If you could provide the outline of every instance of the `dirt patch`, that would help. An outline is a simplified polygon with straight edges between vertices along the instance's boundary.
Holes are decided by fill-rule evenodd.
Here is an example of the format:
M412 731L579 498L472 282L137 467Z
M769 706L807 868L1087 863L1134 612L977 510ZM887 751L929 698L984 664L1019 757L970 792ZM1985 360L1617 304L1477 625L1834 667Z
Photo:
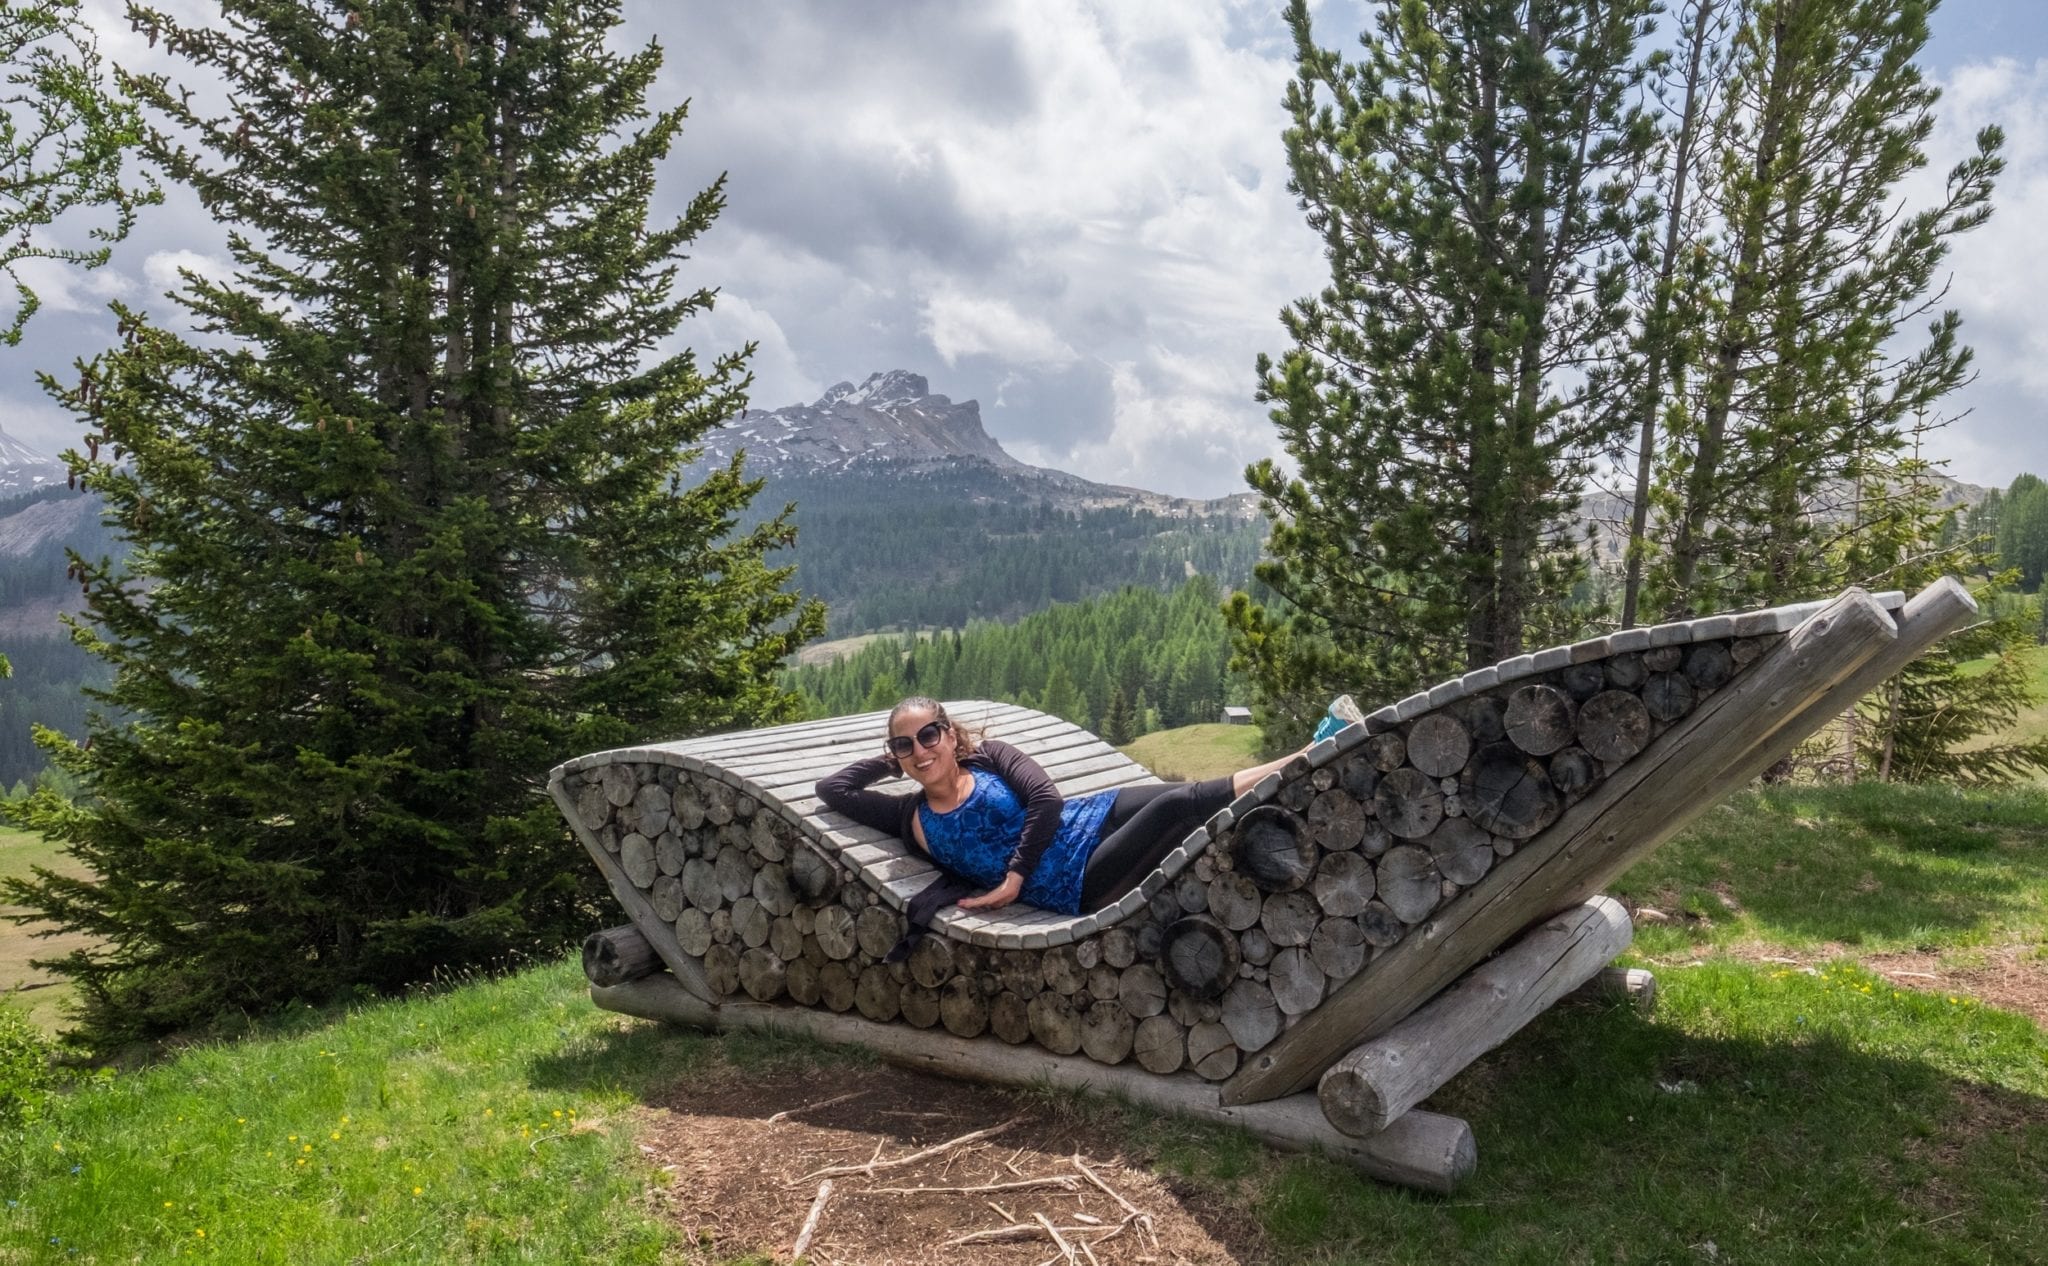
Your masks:
M1263 1260L1255 1226L1242 1213L1148 1169L1127 1155L1072 1102L970 1086L885 1067L821 1067L766 1072L729 1070L676 1087L646 1108L640 1146L671 1181L656 1189L656 1199L708 1255L719 1260L751 1252L785 1262L826 1176L835 1184L806 1256L819 1263L944 1263L948 1266L1026 1266L1064 1257L1036 1219L1050 1220L1085 1263L1084 1243L1099 1263L1237 1263ZM891 1164L996 1126L997 1133L941 1149L922 1159ZM1019 1239L959 1243L962 1237L1003 1228Z
M1945 962L1941 954L1907 952L1873 955L1861 960L1864 966L1901 986L1933 992L1966 994L1992 1006L2029 1016L2038 1024L2048 1029L2048 961L2036 947L2012 945L1987 948L1979 954L1973 951L1965 962Z
M2006 945L1943 954L1916 950L1862 955L1838 943L1828 942L1808 951L1796 951L1763 942L1742 942L1712 952L1742 962L1811 967L1846 958L1902 987L1930 993L1965 995L1992 1006L2026 1016L2048 1029L2048 959L2040 946ZM1699 954L1695 962L1710 955Z

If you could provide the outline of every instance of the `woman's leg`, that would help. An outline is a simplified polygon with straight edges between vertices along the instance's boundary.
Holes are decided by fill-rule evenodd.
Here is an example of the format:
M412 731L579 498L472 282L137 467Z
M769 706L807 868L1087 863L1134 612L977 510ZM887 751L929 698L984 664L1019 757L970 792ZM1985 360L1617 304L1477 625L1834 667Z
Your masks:
M1080 908L1084 913L1102 908L1136 887L1193 830L1237 796L1232 778L1218 778L1199 783L1182 783L1121 790L1104 825L1104 834L1084 868Z
M1280 772L1291 760L1302 753L1296 752L1255 767L1239 771L1230 776L1233 798L1248 791L1268 774Z
M1299 752L1224 777L1197 783L1171 783L1121 789L1103 826L1103 836L1084 870L1081 908L1085 913L1100 909L1137 887L1195 827L1253 787L1268 774L1281 771Z

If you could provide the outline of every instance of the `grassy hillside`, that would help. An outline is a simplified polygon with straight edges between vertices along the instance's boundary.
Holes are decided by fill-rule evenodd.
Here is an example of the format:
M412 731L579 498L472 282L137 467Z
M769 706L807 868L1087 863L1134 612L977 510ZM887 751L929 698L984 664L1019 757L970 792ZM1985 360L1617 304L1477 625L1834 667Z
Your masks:
M31 959L58 957L86 941L80 936L35 937L33 925L26 927L7 920L7 916L19 912L19 907L0 904L0 994L11 995L12 1002L24 1009L41 1028L53 1030L59 1025L62 1000L69 992L68 986L54 982L50 976L29 966ZM40 866L68 874L83 874L83 869L60 854L56 847L33 835L0 827L0 879L28 877L33 867Z
M1198 1221L1237 1261L2042 1261L2048 1252L2048 916L2048 791L1965 794L1936 789L1865 787L1748 794L1713 812L1624 878L1620 893L1669 917L1643 924L1631 960L1657 970L1661 994L1654 1014L1591 1006L1556 1009L1452 1082L1430 1105L1472 1121L1482 1157L1477 1175L1453 1200L1426 1199L1374 1185L1322 1160L1280 1157L1238 1136L1061 1095L952 1094L976 1106L976 1127L1018 1116L1103 1131L1117 1153L1163 1177L1177 1217ZM932 1116L942 1097L857 1101L871 1076L857 1058L795 1044L703 1038L594 1011L567 961L429 996L284 1018L264 1036L189 1051L146 1071L96 1079L1 1145L0 1260L158 1261L189 1256L236 1262L756 1261L782 1257L815 1184L768 1114L847 1092L824 1138L839 1163L908 1150L896 1118ZM906 1198L857 1193L892 1178L842 1180L838 1259L874 1259L843 1248L867 1217ZM738 1182L722 1165L743 1154L761 1206L707 1211L700 1184ZM924 1245L995 1220L972 1196L972 1223L924 1222ZM1027 1260L948 1251L957 1263Z
M1260 733L1255 727L1214 723L1187 726L1146 734L1120 750L1163 778L1197 780L1218 777L1259 763Z

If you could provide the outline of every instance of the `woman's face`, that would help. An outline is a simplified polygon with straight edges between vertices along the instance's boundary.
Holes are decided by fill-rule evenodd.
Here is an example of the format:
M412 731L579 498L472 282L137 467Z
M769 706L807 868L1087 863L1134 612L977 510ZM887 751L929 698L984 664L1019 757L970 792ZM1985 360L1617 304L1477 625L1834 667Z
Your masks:
M935 712L927 708L907 708L897 714L890 724L890 738L909 738L911 749L907 755L896 755L898 765L904 774L928 789L958 776L957 743L950 725L938 721Z

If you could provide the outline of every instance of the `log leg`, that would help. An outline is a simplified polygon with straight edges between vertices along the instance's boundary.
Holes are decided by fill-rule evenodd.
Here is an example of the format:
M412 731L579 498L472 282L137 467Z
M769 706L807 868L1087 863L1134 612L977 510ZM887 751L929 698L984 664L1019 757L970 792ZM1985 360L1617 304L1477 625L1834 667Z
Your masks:
M1600 1003L1627 1003L1639 1012L1647 1014L1654 1009L1657 989L1655 976L1648 969L1636 968L1606 967L1566 997L1569 1001Z
M1015 1047L814 1010L729 1001L713 1008L693 996L669 977L656 974L616 986L592 988L595 1004L618 1012L710 1030L772 1029L798 1033L827 1042L858 1045L899 1066L959 1079L1018 1086L1042 1083L1115 1095L1145 1106L1244 1129L1268 1143L1286 1150L1305 1151L1319 1148L1382 1181L1441 1194L1449 1194L1476 1166L1476 1147L1468 1124L1458 1118L1411 1110L1373 1138L1353 1138L1333 1130L1309 1094L1237 1107L1221 1105L1215 1085L1188 1075L1160 1076L1129 1065L1108 1066L1080 1056L1059 1056L1028 1046Z
M1545 922L1385 1033L1357 1047L1322 1074L1317 1093L1325 1116L1340 1130L1357 1137L1372 1136L1433 1093L1481 1055L1502 1043L1561 997L1583 984L1629 945L1633 928L1621 904L1603 896Z
M592 933L583 944L582 963L587 979L594 985L616 985L654 972L663 965L652 945L636 926L629 924Z

